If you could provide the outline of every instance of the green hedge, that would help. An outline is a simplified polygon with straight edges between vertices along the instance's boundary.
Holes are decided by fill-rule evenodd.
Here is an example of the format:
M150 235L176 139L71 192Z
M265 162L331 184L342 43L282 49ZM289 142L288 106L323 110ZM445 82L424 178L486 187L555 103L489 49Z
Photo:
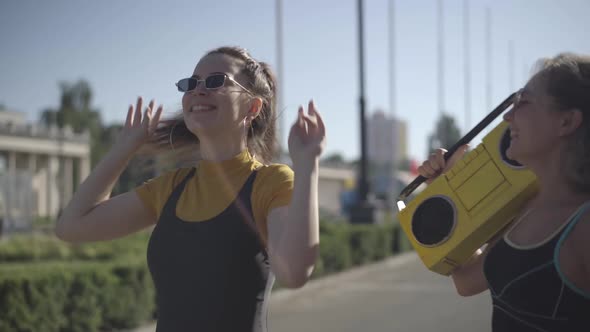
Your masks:
M44 331L99 331L134 327L151 318L154 311L154 289L145 262L139 259L121 259L110 262L50 262L1 264L0 269L0 331L40 331L40 327Z
M87 332L134 328L153 318L155 310L155 293L146 263L145 254L149 233L144 232L120 240L82 245L69 245L50 236L19 236L0 242L0 331L5 332L47 331L72 332L82 331ZM313 277L341 271L351 267L382 259L396 252L409 250L411 246L397 224L377 225L352 225L345 223L320 222L320 256Z
M314 277L345 270L351 267L380 260L395 253L407 251L412 249L409 241L397 223L391 222L383 225L338 223L322 222L320 225L320 258L314 271Z
M89 260L96 261L106 261L115 259L125 256L130 256L134 257L144 255L147 242L149 238L149 232L140 232L131 236L121 239L111 241L72 245L74 244L68 244L54 237L43 234L25 234L15 235L6 240L0 241L0 263L9 262L32 262L56 260L59 261Z

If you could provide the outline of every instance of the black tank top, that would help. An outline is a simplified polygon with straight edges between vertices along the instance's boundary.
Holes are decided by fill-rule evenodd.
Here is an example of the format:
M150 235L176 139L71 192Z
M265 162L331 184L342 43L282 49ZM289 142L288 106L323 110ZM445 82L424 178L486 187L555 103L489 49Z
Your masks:
M148 265L156 288L157 316L157 332L196 331L202 332L249 331L266 331L267 299L274 281L266 251L256 231L250 201L253 183L256 176L256 170L250 175L234 201L219 215L209 220L196 222L185 221L176 216L176 208L177 202L187 182L195 173L194 168L174 190L165 205L160 218L151 235L147 252Z
M561 245L590 204L584 204L570 219L566 224L551 237L539 245L532 247L517 247L504 237L491 248L484 262L484 273L488 282L493 304L492 325L492 332L533 332L546 331L550 332L581 331L590 332L590 294L576 287L561 271L558 259Z

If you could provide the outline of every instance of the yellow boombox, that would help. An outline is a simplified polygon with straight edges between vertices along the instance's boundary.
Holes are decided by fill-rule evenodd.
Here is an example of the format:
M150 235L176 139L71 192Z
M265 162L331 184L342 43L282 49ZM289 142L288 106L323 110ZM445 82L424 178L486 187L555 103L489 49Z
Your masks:
M510 133L507 122L503 121L482 139L482 143L467 153L449 170L437 178L424 190L405 206L404 200L426 179L420 176L404 189L398 198L399 220L403 230L421 259L428 269L443 275L448 275L458 266L466 262L477 249L481 247L510 222L522 206L537 190L536 176L517 162L506 157L506 151L510 143ZM512 94L445 154L445 159L449 158L458 148L472 140L479 132L512 104L516 94Z

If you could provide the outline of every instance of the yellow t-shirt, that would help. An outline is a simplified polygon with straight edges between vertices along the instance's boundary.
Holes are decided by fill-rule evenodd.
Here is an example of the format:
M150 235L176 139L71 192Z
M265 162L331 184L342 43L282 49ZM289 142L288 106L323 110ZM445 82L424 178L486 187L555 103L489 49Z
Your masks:
M253 170L258 170L253 186L251 200L253 216L263 241L267 244L267 216L273 208L289 205L293 189L294 173L289 166L282 164L264 165L255 159L246 149L231 159L219 162L205 161L200 161L197 166L196 174L188 181L176 207L176 215L183 220L195 222L209 220L224 211L235 199L240 190ZM166 202L174 189L186 176L192 168L181 168L150 180L135 189L137 194L146 206L159 218Z

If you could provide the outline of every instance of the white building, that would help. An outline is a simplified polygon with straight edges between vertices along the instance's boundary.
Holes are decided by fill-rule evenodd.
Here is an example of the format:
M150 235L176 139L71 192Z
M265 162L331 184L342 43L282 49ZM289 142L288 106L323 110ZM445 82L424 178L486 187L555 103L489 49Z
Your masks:
M393 170L398 168L401 162L407 159L407 126L405 122L392 116L387 115L382 111L376 111L367 121L367 154L370 166L370 175L372 179L372 191L383 193L399 189L394 187L393 174Z
M405 122L399 119L387 115L382 111L376 111L367 121L367 147L368 157L371 162L375 164L383 165L390 164L388 165L398 166L400 162L407 158L407 126Z
M34 124L27 123L25 113L0 110L0 206L0 220L4 220L4 229L19 228L28 228L33 218L38 216L55 218L59 212L69 200L78 184L90 173L90 147L88 134L74 134L68 126L62 130L55 127L49 128Z
M335 215L340 215L342 211L341 196L342 192L351 189L355 180L355 171L351 168L339 168L324 166L320 166L318 177L318 204L320 208L329 213Z

